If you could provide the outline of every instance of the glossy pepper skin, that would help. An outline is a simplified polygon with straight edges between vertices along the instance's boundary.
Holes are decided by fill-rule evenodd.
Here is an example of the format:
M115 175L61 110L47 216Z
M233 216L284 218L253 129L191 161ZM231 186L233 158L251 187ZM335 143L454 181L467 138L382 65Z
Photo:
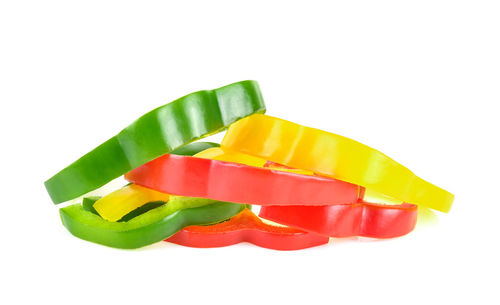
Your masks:
M166 154L126 174L125 179L136 184L165 193L194 197L200 197L223 201L261 205L320 205L357 202L360 187L341 181L324 177L298 174L289 171L275 170L231 162L210 159L198 158L204 151L194 157ZM221 150L213 149L222 152L222 157L227 157ZM266 164L264 159L261 164Z
M142 247L165 239L171 236L186 226L202 224L208 224L218 222L231 217L237 214L245 208L245 205L223 202L218 202L212 204L191 208L186 208L180 209L179 206L173 208L168 204L162 206L148 211L125 222L110 222L103 219L99 216L83 208L82 204L76 204L60 209L60 216L65 227L75 236L82 239L96 243L112 247L126 249L130 249Z
M303 126L284 120L260 114L256 114L237 122L230 127L221 144L221 148L245 153L296 168L308 170L330 177L362 186L398 200L424 206L444 212L449 212L454 198L452 194L418 177L405 167L378 151L353 140L328 132Z
M266 224L248 209L246 209L227 221L213 225L205 226L190 226L185 228L166 240L166 241L185 246L202 248L223 247L243 242L248 242L260 247L277 250L298 250L328 243L329 237L304 232L293 228L277 226Z
M348 204L315 206L262 206L261 211L261 216L279 223L303 229L307 231L334 237L363 236L377 238L386 238L400 236L411 232L415 225L417 217L417 206L409 204L387 205L364 203L358 203L365 198L366 189L361 188L357 198L353 198ZM312 172L296 169L269 161L235 152L228 152L219 148L210 148L199 153L194 156L200 156L270 168L276 170L312 175Z
M389 238L401 236L410 232L414 229L417 219L417 206L412 204L386 205L360 202L360 203L334 205L324 206L266 206L261 208L259 215L261 217L278 223L314 233L332 237L342 237L359 236L375 238Z
M255 113L263 113L266 109L257 81L243 81L213 90L199 91L185 96L175 101L160 107L142 116L115 136L88 153L46 181L45 186L54 203L60 203L78 197L102 186L108 182L141 165L175 149L201 138L223 130L229 125L240 119Z

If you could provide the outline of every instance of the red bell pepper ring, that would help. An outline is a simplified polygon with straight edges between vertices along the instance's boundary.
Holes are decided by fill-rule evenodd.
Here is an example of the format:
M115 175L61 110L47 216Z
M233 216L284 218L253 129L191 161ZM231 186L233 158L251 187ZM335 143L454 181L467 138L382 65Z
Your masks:
M398 205L388 205L360 202L358 203L333 205L325 206L266 206L261 208L259 215L260 217L285 225L307 231L332 237L342 237L359 236L375 238L391 238L401 236L410 232L414 229L417 218L417 206L412 204L405 203Z
M244 242L248 242L260 247L277 250L298 250L328 243L329 237L305 232L294 228L277 226L266 224L253 213L249 210L245 209L237 215L233 217L228 221L208 226L192 226L185 228L166 240L166 241L185 246L203 248L222 247Z
M127 173L124 179L142 186L162 192L182 196L207 198L222 201L258 205L325 205L357 202L361 188L356 185L326 177L305 175L236 163L195 157L166 154Z

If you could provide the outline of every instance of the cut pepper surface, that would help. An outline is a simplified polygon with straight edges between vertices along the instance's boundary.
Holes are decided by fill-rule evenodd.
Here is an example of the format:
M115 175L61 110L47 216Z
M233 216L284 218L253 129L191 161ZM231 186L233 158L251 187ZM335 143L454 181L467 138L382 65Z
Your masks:
M307 248L328 243L329 239L327 236L323 236L306 232L292 228L266 224L248 209L246 209L227 221L213 225L205 226L190 226L185 228L166 240L167 241L185 246L202 248L221 247L227 246L243 242L248 242L261 247L278 250L295 250Z
M136 184L165 193L184 196L208 198L223 201L260 205L319 205L357 202L360 190L359 186L338 180L314 175L307 171L283 169L278 170L262 168L265 164L266 160L238 153L227 153L219 148L211 148L197 154L193 157L167 154L125 174L125 179Z
M213 90L201 91L187 95L175 101L160 107L142 116L115 136L88 153L46 181L45 186L54 203L59 203L76 198L100 187L108 182L141 165L175 149L201 138L223 130L229 125L240 119L255 113L261 113L265 111L265 106L257 82L253 81L243 81Z
M328 132L303 126L284 120L264 115L256 114L232 124L221 143L222 148L251 155L296 168L308 170L330 177L362 186L374 191L401 201L420 205L444 212L449 212L454 196L450 193L418 177L405 167L378 151L353 140Z

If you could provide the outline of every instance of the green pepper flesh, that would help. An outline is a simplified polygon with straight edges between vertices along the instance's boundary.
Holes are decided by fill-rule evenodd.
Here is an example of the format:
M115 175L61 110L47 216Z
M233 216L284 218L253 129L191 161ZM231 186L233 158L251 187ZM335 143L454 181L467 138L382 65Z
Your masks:
M187 226L209 224L221 221L237 214L244 209L246 205L224 202L215 202L211 200L196 200L199 198L177 197L172 202L150 210L125 222L110 222L87 210L80 204L76 204L60 209L60 215L64 226L68 229L70 233L79 238L96 243L116 248L131 249L142 247L165 239ZM89 203L94 199L87 199Z
M229 125L240 119L256 113L265 113L265 105L257 81L243 81L213 90L199 91L185 96L175 101L160 107L142 116L115 136L88 153L46 181L45 186L53 202L57 204L78 197L98 188L131 170L160 156L182 146L225 129Z

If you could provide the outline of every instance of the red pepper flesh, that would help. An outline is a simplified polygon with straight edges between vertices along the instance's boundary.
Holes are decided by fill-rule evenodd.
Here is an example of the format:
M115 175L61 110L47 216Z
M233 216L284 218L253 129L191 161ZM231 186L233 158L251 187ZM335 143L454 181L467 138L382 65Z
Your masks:
M185 246L203 248L222 247L244 242L248 242L261 247L278 250L298 250L328 243L329 237L305 232L300 230L288 227L275 226L266 224L248 209L245 209L237 215L225 222L207 226L192 226L185 228L166 240L166 241Z
M417 218L417 206L412 204L405 203L398 205L388 205L360 202L349 204L341 204L325 206L265 206L260 209L259 216L266 219L285 225L307 231L332 237L342 237L359 236L377 238L390 238L404 235L410 232L414 229Z
M230 162L185 156L166 154L127 173L124 178L136 184L162 192L182 196L207 198L221 201L259 205L325 205L357 202L361 190L359 186L339 180L318 176L311 176Z

